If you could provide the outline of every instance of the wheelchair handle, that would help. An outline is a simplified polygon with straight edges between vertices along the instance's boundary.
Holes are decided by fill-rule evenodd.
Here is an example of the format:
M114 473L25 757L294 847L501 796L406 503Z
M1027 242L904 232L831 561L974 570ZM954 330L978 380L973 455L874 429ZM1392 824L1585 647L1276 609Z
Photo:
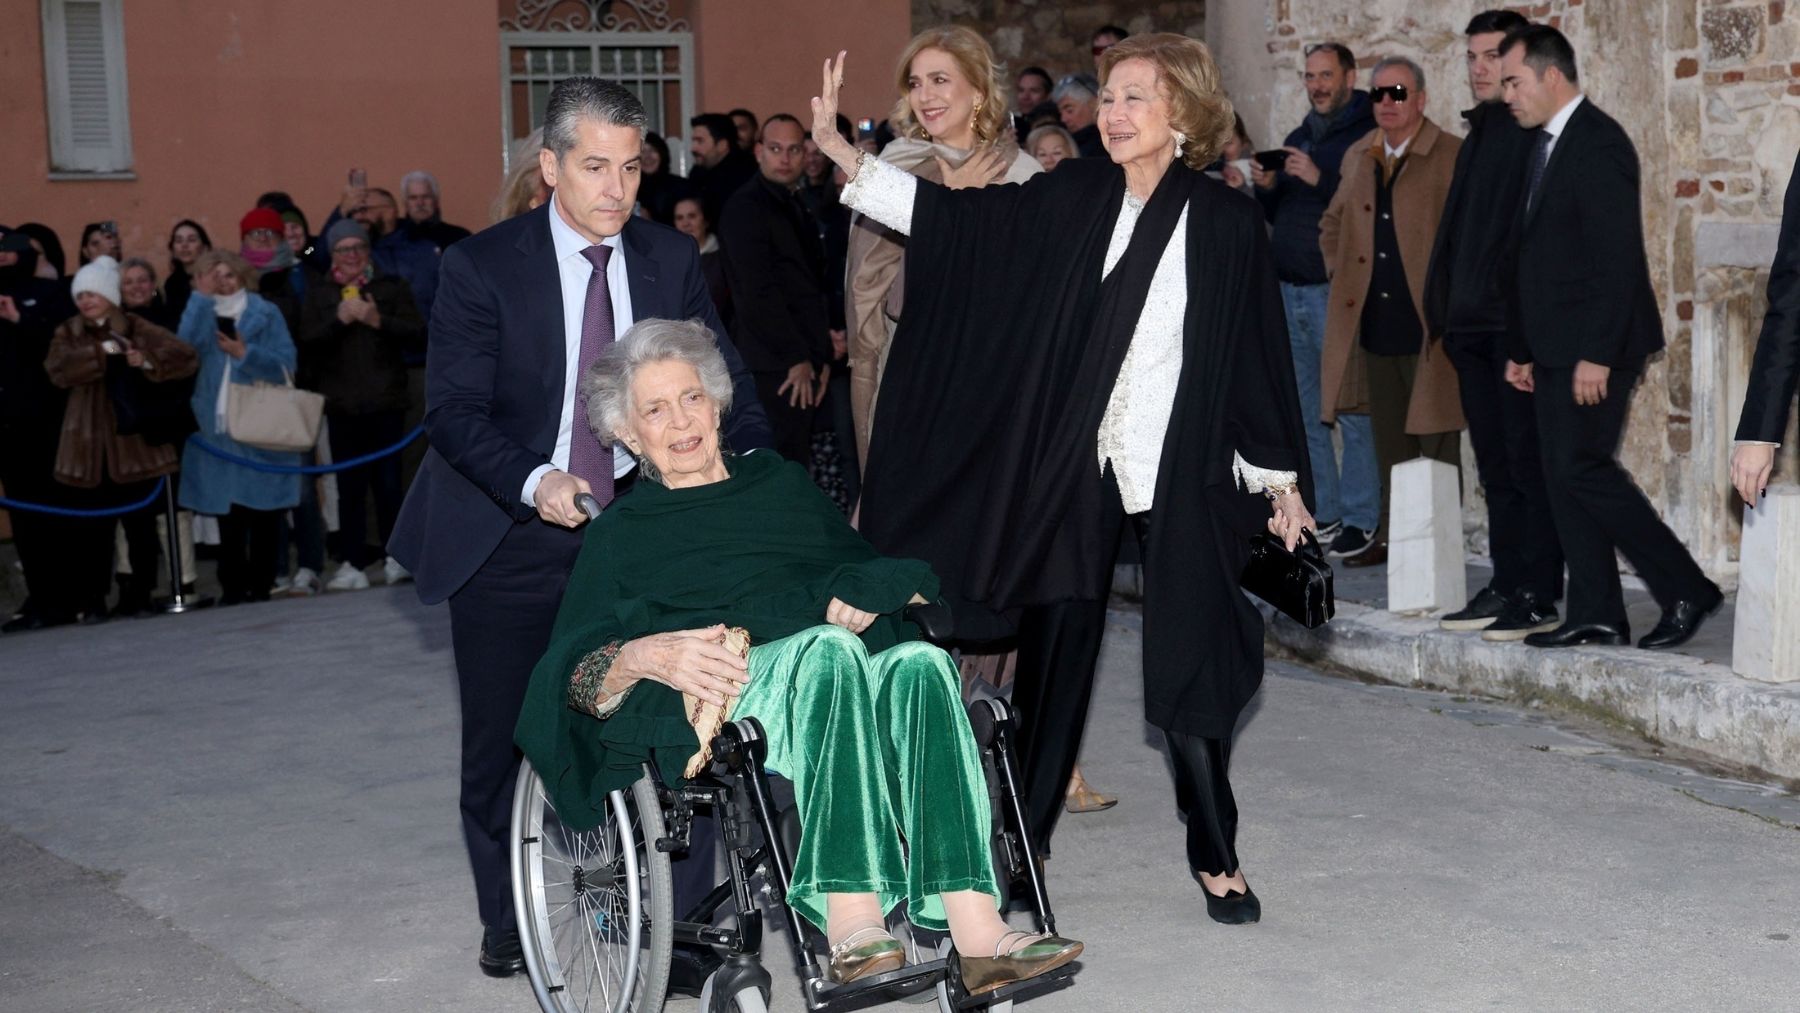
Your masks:
M602 509L596 498L589 493L583 492L575 495L573 504L588 517L590 521L599 519Z

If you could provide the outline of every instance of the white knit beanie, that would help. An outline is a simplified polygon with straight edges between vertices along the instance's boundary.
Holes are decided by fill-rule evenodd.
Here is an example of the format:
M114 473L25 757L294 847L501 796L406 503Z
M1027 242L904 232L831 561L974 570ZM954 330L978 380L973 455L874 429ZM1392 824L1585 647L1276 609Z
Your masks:
M85 292L92 292L109 300L115 307L121 305L120 265L111 256L101 255L80 268L73 277L71 288L73 297Z

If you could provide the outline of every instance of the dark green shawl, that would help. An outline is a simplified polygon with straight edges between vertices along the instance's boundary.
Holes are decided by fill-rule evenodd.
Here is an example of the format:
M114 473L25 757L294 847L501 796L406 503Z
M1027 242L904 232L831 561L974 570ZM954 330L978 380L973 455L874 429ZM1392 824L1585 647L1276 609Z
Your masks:
M765 451L726 459L731 478L705 486L675 490L642 480L590 525L563 600L548 650L533 672L515 734L516 742L542 777L564 823L580 829L598 823L607 793L634 782L644 761L656 762L665 778L675 784L697 744L676 691L656 682L641 682L614 715L602 722L567 706L567 683L580 659L609 642L720 623L747 628L754 644L767 643L823 623L827 604L833 597L882 616L861 636L871 654L917 634L897 614L915 593L935 599L939 581L923 561L880 557L848 523L799 465Z

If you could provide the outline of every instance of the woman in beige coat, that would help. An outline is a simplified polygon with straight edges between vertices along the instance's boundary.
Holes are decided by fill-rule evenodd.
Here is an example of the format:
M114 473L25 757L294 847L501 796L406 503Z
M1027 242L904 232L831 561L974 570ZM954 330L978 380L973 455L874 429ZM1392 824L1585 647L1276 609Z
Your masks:
M1386 527L1388 508L1388 469L1403 460L1425 455L1457 465L1460 460L1460 431L1464 426L1457 375L1439 339L1424 327L1423 293L1433 244L1454 171L1460 141L1424 118L1403 145L1394 169L1387 168L1387 140L1381 127L1351 145L1343 159L1340 185L1321 221L1321 247L1332 284L1320 367L1322 421L1333 423L1339 413L1371 414L1382 478L1382 529ZM1365 300L1385 295L1370 292L1376 276L1379 182L1385 173L1398 171L1390 187L1393 234L1421 334L1417 355L1375 355L1364 349ZM1401 378L1410 370L1403 425L1398 405L1383 400L1401 384L1389 381L1389 372ZM1422 118L1424 94L1416 88L1410 97ZM1404 82L1410 73L1397 63L1391 75ZM1390 97L1377 105L1379 113L1399 104ZM1370 366L1380 367L1384 373L1371 381Z
M900 98L890 117L897 137L880 154L881 159L933 182L945 182L946 174L968 162L978 149L994 148L1001 172L991 183L1022 182L1041 171L1037 161L1017 148L994 54L984 37L962 26L946 26L921 32L905 48L896 68ZM902 303L906 238L861 215L855 215L850 229L846 302L846 319L852 407L859 460L865 467L880 375Z

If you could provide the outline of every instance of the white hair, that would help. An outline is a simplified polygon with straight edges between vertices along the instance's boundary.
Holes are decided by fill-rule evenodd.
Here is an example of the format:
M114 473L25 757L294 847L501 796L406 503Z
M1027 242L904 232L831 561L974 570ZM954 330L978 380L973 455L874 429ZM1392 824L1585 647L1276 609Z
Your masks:
M404 199L411 184L416 181L422 181L427 184L434 199L441 199L441 191L439 183L433 174L424 170L415 170L405 174L401 182L400 191L402 199Z
M697 370L704 392L717 403L721 416L731 408L733 389L731 375L711 330L702 321L650 319L637 322L613 343L604 349L580 379L579 393L586 405L586 421L601 444L609 446L615 442L629 415L631 389L637 370L644 366L663 361L683 361Z

